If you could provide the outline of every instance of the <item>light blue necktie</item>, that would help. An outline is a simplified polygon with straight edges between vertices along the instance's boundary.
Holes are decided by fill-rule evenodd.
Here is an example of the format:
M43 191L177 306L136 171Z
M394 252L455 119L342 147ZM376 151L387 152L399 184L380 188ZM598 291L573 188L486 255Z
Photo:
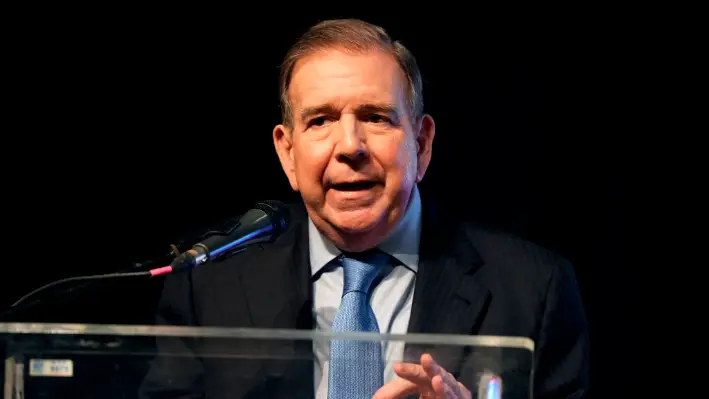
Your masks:
M384 361L380 341L331 340L328 388L328 399L370 399L383 384ZM332 327L333 332L379 332L379 328L373 311L369 303L371 285L380 272L381 268L389 262L390 257L381 251L369 251L364 253L343 255L339 258L344 270L344 283L343 294L340 306L335 315Z

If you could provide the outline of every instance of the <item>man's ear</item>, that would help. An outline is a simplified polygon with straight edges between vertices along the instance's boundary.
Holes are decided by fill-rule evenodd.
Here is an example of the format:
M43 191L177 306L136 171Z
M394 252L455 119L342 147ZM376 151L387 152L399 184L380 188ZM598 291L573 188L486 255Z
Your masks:
M432 146L435 135L435 123L431 115L424 114L418 126L418 131L416 136L418 168L416 179L416 184L421 182L430 163L432 154Z
M273 142L283 170L285 173L293 190L298 192L298 186L295 171L295 163L293 151L293 142L292 129L280 124L273 129Z

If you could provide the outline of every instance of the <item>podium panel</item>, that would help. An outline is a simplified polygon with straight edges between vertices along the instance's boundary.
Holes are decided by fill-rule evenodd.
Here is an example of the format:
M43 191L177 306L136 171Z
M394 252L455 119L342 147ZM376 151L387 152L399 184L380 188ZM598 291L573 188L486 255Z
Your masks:
M419 363L423 354L429 354L471 392L473 398L488 399L531 398L534 344L529 338L513 337L438 335L411 334L397 335L363 333L337 334L306 330L289 330L195 327L9 323L0 325L1 347L4 358L4 399L38 398L327 398L327 391L330 344L337 341L380 343L385 384L395 378L394 364L400 361ZM360 353L344 353L341 361L353 361Z

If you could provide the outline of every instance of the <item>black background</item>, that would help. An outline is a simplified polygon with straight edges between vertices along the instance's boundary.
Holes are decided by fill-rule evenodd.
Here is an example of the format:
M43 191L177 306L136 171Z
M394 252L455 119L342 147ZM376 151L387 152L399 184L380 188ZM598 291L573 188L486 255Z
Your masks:
M355 16L383 26L415 54L423 73L426 109L438 122L432 164L422 186L459 210L460 217L494 224L560 252L574 263L591 325L593 350L592 367L596 389L614 387L624 371L617 365L629 355L620 343L635 331L627 312L627 280L637 272L625 254L629 223L627 215L628 182L633 156L629 149L633 133L618 121L626 106L632 42L618 20L584 11L558 15L541 12L513 17L506 13L486 14L449 10L412 13L411 17L392 12L312 12L300 9L304 16L274 6L271 11L165 9L161 10L37 10L24 14L11 44L11 111L18 122L9 132L4 145L5 217L11 245L23 256L6 268L0 287L0 303L5 307L32 288L57 278L117 271L164 253L170 243L221 219L242 213L258 199L294 199L272 147L271 129L279 122L277 67L293 39L321 18ZM79 295L51 301L23 318L35 320L149 324L160 281L136 279L102 284Z

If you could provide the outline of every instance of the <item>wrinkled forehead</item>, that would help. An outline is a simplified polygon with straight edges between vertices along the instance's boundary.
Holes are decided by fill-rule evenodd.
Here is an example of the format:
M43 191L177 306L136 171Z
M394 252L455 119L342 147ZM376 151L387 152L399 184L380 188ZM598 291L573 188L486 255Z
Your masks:
M293 70L289 92L289 97L295 114L300 109L329 105L341 109L352 108L368 104L389 104L404 111L406 104L406 83L405 76L394 57L381 51L353 52L337 49L327 49L310 54L298 61Z

